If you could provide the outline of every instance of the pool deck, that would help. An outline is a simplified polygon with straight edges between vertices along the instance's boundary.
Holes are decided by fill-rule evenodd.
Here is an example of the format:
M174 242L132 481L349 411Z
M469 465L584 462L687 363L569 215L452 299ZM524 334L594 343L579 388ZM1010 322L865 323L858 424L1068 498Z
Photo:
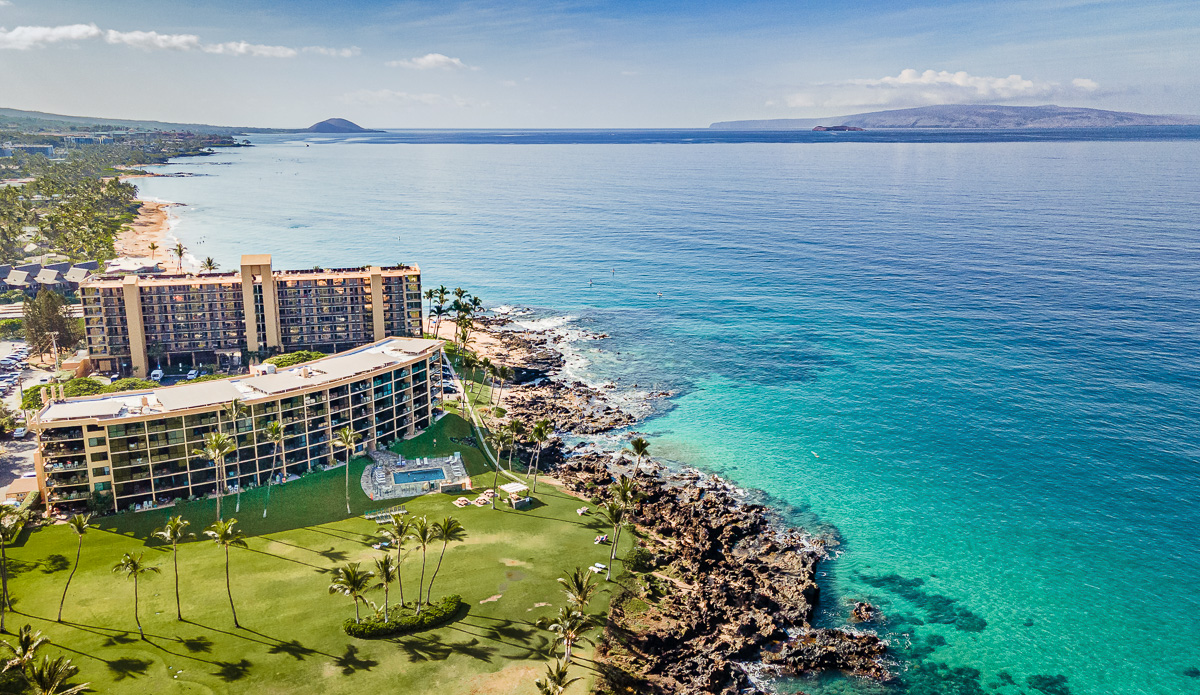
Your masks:
M373 463L365 468L360 481L363 490L372 500L407 498L435 492L449 492L470 489L470 481L465 464L459 452L450 457L406 459L386 450L369 452ZM436 480L395 483L393 474L399 472L416 472L437 471L441 477Z

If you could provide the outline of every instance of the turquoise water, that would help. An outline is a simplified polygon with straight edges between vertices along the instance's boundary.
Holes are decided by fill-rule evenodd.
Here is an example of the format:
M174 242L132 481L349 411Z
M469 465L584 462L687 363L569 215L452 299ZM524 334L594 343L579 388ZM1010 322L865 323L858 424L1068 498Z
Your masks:
M716 472L766 493L796 522L838 534L843 554L825 567L823 622L840 624L853 598L881 604L899 655L897 691L912 693L1200 693L1200 559L1195 537L1200 518L1200 216L1200 141L1195 130L1160 141L1092 140L996 142L896 135L887 142L731 142L674 144L663 134L651 144L556 143L553 133L523 145L394 142L395 136L299 141L280 136L256 138L260 145L170 167L197 176L138 181L144 194L183 203L176 232L195 254L233 268L241 253L271 252L279 268L418 261L428 284L463 285L493 304L530 305L612 338L577 345L586 375L678 391L669 404L641 426L657 455ZM871 685L835 678L796 685L810 693L875 692Z
M435 480L440 480L444 478L443 473L439 470L432 470L404 471L393 472L393 479L395 484L398 485L415 482L423 482Z

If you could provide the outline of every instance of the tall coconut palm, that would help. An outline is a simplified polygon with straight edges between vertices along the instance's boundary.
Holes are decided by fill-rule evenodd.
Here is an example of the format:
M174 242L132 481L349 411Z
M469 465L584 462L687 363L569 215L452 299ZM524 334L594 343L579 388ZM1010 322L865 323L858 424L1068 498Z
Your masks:
M496 402L498 405L502 404L502 400L506 382L511 382L515 375L514 369L506 365L500 365L496 371L500 381L500 387Z
M514 417L503 427L510 435L510 443L508 461L508 470L512 472L512 461L515 448L515 441L517 438L525 435L527 430L525 423L521 420Z
M615 555L620 538L620 533L626 522L626 508L618 502L614 501L609 501L601 505L601 512L603 516L613 527L613 539L611 540L610 557L610 561L606 573L606 580L611 580L612 565L615 559Z
M144 633L138 612L139 595L138 590L140 576L151 574L156 574L160 572L160 567L145 564L143 560L144 553L140 553L135 556L129 552L125 552L121 559L112 569L113 573L124 574L127 579L132 579L134 587L134 611L135 619L141 638L144 639Z
M477 389L477 393L481 395L485 382L490 376L492 365L490 358L486 357L481 357L478 361L478 367L481 372ZM490 401L490 391L489 393L489 403Z
M396 548L397 583L400 591L401 605L405 605L402 577L400 570L403 559L402 551L404 543L411 538L414 520L395 512L389 516L391 521L379 531L384 539Z
M449 291L445 285L441 285L433 291L436 305L444 305L448 298Z
M376 575L380 581L380 586L383 588L385 597L383 614L385 623L389 622L390 618L390 584L398 579L399 575L398 567L390 554L387 554L375 559Z
M235 443L229 436L222 432L210 432L204 435L202 448L193 449L192 455L212 461L217 468L216 504L217 520L220 521L222 517L221 509L222 491L225 479L225 457L236 449Z
M442 304L438 304L432 311L431 316L434 320L433 329L435 337L439 337L440 328L440 324L443 318L449 315L449 311Z
M8 568L6 551L7 545L14 540L18 529L23 527L23 523L26 517L24 513L16 511L13 507L6 505L0 505L0 632L6 632L5 623L7 613L12 607L12 602L8 587Z
M223 414L226 424L228 433L235 450L238 444L237 439L237 423L246 416L248 409L239 398L235 398L223 407ZM235 513L240 511L241 474L239 461L237 465L237 473L235 477L235 483L237 488L235 509Z
M172 252L176 255L178 263L178 269L182 274L182 259L185 254L186 250L182 243L177 243Z
M57 622L62 622L62 614L69 587L80 562L82 543L84 536L87 532L92 518L92 514L75 514L68 520L67 525L77 535L77 557L66 582L61 600L57 618Z
M633 506L641 496L635 480L628 476L620 475L609 487L612 498L627 510L631 510Z
M432 588L442 564L447 546L451 542L461 542L465 540L467 535L466 530L459 521L452 517L448 516L441 521L434 524L437 538L443 542L437 565L429 583L426 598L427 603L431 603Z
M157 243L152 242L148 245L148 249L150 253L150 259L154 260L156 252L160 247Z
M594 579L594 573L577 566L569 575L556 579L564 587L563 592L566 596L568 605L580 611L585 611L599 588Z
M636 465L634 473L635 477L639 474L642 466L643 460L649 456L650 446L649 442L641 437L633 439L630 443L630 449L635 457Z
M375 576L375 572L360 570L360 562L352 562L334 570L332 583L328 587L329 594L341 594L353 599L355 608L355 622L360 623L359 602L364 600L363 595L371 586L370 580Z
M434 289L430 288L425 290L424 294L424 298L429 301L429 307L427 312L427 316L432 314L433 299L435 295Z
M155 530L152 535L171 545L174 569L174 584L177 607L177 620L182 621L181 605L179 585L178 552L178 544L196 536L186 531L191 522L183 519L181 515L175 515L170 517L164 526Z
M544 679L535 679L535 685L541 695L563 695L571 684L582 679L569 677L569 663L556 659L554 665L547 665L547 670Z
M267 424L262 431L264 439L274 445L275 456L279 463L279 467L282 475L286 475L286 471L282 459L282 447L284 438L283 429L281 423L277 421L272 421ZM273 469L269 472L267 490L263 513L263 518L266 518L269 505L271 488L275 472Z
M532 483L532 491L536 493L538 475L540 468L540 456L544 447L545 442L549 440L553 433L553 426L549 419L544 418L535 422L530 434L530 438L537 446L534 464L534 475Z
M345 493L346 511L348 515L351 514L350 498L349 493L349 479L350 463L357 443L362 439L362 435L353 431L348 427L343 427L334 434L333 443L335 447L343 448L347 450L347 455L345 477Z
M26 679L32 688L35 695L76 695L87 691L91 683L85 683L73 686L67 686L66 682L73 677L78 674L78 668L72 665L71 659L65 657L51 658L47 656L39 663L31 664L26 673Z
M216 545L222 548L224 552L226 583L228 596L235 628L240 628L232 595L230 577L230 560L229 551L230 547L248 548L243 534L235 529L236 519L232 517L229 521L225 522L219 520L205 529L204 534L214 541Z
M414 521L410 537L420 546L422 554L422 561L420 581L416 606L416 612L420 614L423 603L422 593L425 583L426 555L427 547L437 540L437 529L423 516Z
M467 352L462 354L461 361L462 369L467 371L471 376L471 380L462 380L460 374L460 381L462 381L463 391L465 394L469 395L475 372L479 364L479 360L473 353Z
M564 663L569 664L571 660L574 645L583 642L590 642L585 633L597 625L595 617L587 614L572 607L563 606L555 616L541 619L537 622L538 626L556 634L565 647Z
M205 272L211 272L217 270L219 264L211 257L206 257L201 265L201 269Z
M18 632L13 642L3 641L0 645L9 658L3 667L4 672L15 669L22 673L26 673L29 666L35 662L38 649L51 641L39 631L34 631L31 625L26 624Z

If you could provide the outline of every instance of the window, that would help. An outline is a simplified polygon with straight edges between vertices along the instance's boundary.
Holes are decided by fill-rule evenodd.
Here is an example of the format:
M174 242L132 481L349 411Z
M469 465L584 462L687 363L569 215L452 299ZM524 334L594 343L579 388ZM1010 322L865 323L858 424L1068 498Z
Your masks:
M92 469L92 475L96 477L101 477L110 475L110 468L106 466L101 467L96 467Z
M108 452L96 452L91 454L91 460L94 462L104 461L108 460Z
M106 491L111 489L111 482L99 482L94 485L95 492L99 492Z
M93 437L88 439L88 446L93 447L97 447L105 445L105 438L101 437Z

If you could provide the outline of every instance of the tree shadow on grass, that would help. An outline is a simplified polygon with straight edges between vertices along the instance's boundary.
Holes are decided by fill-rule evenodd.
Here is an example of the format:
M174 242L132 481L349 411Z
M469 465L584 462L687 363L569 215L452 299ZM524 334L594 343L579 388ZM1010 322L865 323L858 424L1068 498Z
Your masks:
M363 658L358 655L358 647L352 644L348 644L344 653L342 656L334 658L334 664L340 668L343 675L352 675L359 670L369 671L380 663L370 658Z
M130 678L134 678L146 675L149 667L153 662L147 659L140 659L128 657L121 657L107 662L107 667L113 675L115 681L121 681Z
M362 534L357 532L343 531L341 529L331 528L322 525L302 527L306 530L323 534L341 540L362 543L365 545L370 545L376 541L372 536Z
M493 656L497 653L497 648L481 644L478 638L457 642L446 642L437 634L417 636L408 636L393 640L406 655L411 663L421 662L444 661L453 654L461 654L490 664Z
M245 678L249 673L250 669L254 664L244 658L237 662L213 662L219 669L212 674L227 682L234 682Z
M178 638L177 642L183 646L191 653L211 653L214 644L212 640L204 636L198 636L190 638Z
M40 563L42 565L41 572L44 574L51 574L63 571L70 567L70 562L68 558L61 554L51 554L41 560Z
M279 642L271 647L267 652L271 654L285 654L291 656L298 661L302 661L309 656L317 654L318 652L301 644L296 640L292 640L285 642Z
M295 559L272 553L254 548L245 548L245 550L252 552L303 565L310 567L321 573L329 572L329 569L321 566Z
M102 646L107 648L131 644L138 642L140 638L134 638L130 632L120 632L112 635L106 635Z

